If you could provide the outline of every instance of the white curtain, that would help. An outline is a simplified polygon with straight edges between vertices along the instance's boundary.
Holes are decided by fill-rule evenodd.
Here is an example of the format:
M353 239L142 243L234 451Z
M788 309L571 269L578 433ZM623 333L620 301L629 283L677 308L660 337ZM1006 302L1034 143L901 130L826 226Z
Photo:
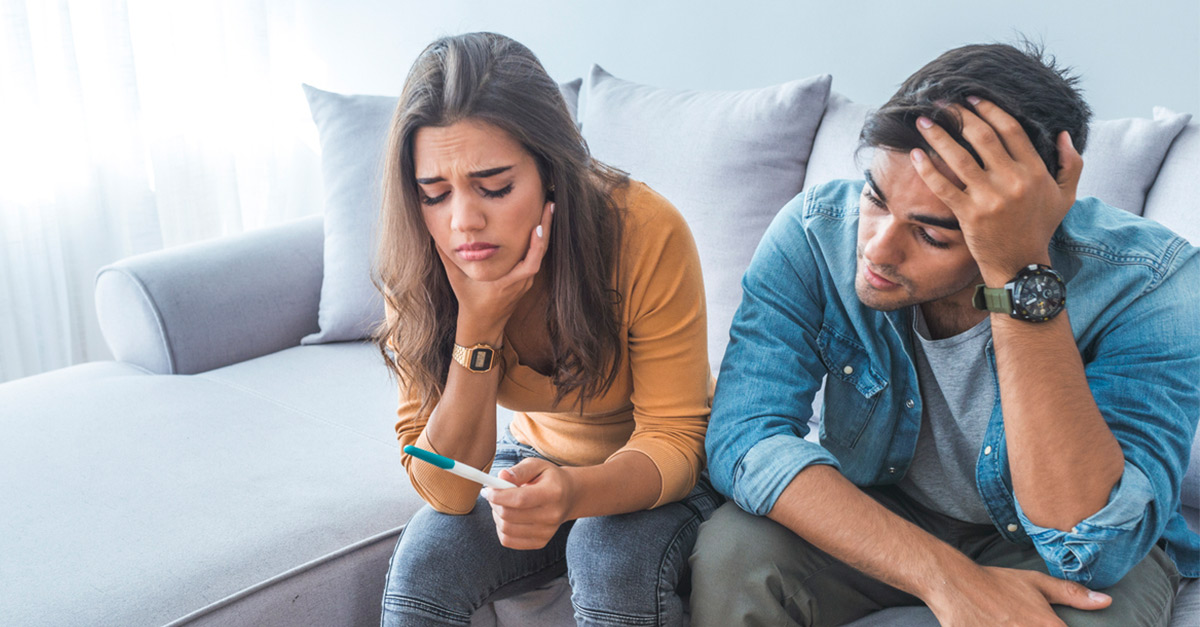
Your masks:
M0 382L90 360L109 358L94 315L93 278L99 267L126 256L272 224L319 211L319 179L310 119L301 94L291 1L271 0L175 1L149 0L0 0Z

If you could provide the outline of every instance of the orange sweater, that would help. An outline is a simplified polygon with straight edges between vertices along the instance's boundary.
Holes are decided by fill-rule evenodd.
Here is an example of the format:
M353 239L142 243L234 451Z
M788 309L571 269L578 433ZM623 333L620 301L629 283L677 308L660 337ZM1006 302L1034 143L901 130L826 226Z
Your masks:
M638 451L648 456L658 470L663 488L654 506L681 500L695 486L704 463L704 438L711 404L712 382L707 355L705 298L698 252L687 223L671 203L642 183L634 182L616 198L626 209L616 288L620 294L621 340L618 373L610 389L601 397L589 399L580 415L576 394L567 395L559 406L554 405L555 391L551 379L522 364L506 335L500 363L505 367L498 388L498 404L516 412L510 428L516 438L558 464L573 466L598 465L620 451ZM472 510L480 486L402 454L411 482L421 496L438 511L462 514ZM423 431L429 416L419 411L420 401L402 389L396 430L401 446L412 444L433 450Z

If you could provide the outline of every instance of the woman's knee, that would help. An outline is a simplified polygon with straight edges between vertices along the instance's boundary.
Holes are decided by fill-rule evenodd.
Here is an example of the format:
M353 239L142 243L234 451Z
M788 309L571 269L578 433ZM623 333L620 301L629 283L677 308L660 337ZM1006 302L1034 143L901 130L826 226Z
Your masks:
M700 512L678 503L652 510L622 515L577 520L567 543L568 572L573 592L572 599L580 624L605 624L605 618L619 617L623 624L669 625L678 624L682 619L683 606L678 591L702 516Z
M464 574L475 570L480 559L478 548L488 543L486 533L494 533L489 526L493 523L485 501L481 503L471 513L461 516L444 515L427 506L414 515L402 531L390 561L383 602L385 614L409 614L447 624L468 624L471 616L478 604L480 592L466 580Z

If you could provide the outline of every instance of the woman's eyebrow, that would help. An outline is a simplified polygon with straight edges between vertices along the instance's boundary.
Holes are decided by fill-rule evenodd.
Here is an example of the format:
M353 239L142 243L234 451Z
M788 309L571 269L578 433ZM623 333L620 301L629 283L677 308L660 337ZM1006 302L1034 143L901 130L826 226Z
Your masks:
M472 172L467 175L471 178L488 178L505 172L513 168L513 165L509 165ZM423 185L435 184L447 180L443 177L439 176L438 177L422 178L415 179L417 183Z

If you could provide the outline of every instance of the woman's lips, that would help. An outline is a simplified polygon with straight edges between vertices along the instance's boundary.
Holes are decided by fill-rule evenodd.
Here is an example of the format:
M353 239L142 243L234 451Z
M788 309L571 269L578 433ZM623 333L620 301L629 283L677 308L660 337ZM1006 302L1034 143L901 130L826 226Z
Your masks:
M899 284L886 279L872 271L865 263L863 266L863 276L874 288L884 290L899 287Z
M467 261L479 261L487 259L494 255L498 251L499 247L493 244L482 242L475 242L459 246L456 251L459 257Z

